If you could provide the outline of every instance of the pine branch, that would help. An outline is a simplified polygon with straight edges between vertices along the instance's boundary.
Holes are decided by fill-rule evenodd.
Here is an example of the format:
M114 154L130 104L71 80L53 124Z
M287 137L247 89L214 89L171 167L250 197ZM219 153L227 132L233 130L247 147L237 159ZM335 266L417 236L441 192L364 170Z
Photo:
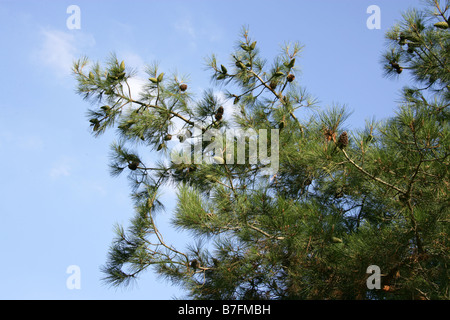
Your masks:
M252 70L249 71L261 82L261 84L270 91L281 101L283 101L283 97L281 94L281 92L279 93L276 92L275 89L271 88L270 85L268 85L270 79L266 82L256 73ZM302 132L303 132L303 128L299 121L292 111L289 111L290 116L295 120Z
M271 239L282 240L286 239L285 238L280 236L279 237L271 235L264 231L251 224L247 223L247 226L251 229L256 231L262 234Z
M161 107L157 105L146 104L146 103L136 100L132 99L131 97L127 97L123 95L119 94L118 95L118 96L129 101L131 103L133 103L141 105L143 107L149 108L153 108L159 110L167 112L167 111L172 115L182 120L186 123L190 125L195 126L196 124L188 119L187 119L178 113L172 110L169 110L163 107Z
M151 224L160 244L170 251L180 255L184 257L185 258L187 263L189 262L188 256L185 254L177 250L172 246L168 246L164 241L162 235L156 226L152 214L152 210L150 209L149 214L148 212L149 219L150 217ZM153 197L148 201L151 203L151 207L152 209L153 208L153 204L156 199L156 192L154 192ZM162 178L163 177L160 177L157 183L158 186Z
M405 191L377 177L376 177L370 173L365 170L357 164L349 157L344 149L338 149L342 151L346 159L356 168L361 172L372 179L393 189L403 194L407 194L407 191Z

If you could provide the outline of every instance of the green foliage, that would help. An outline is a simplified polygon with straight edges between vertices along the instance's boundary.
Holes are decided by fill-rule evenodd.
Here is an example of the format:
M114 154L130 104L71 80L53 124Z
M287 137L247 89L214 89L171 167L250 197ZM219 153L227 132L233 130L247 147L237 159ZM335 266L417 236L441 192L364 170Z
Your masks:
M228 63L220 62L214 55L207 59L213 82L225 92L226 99L233 102L234 112L232 122L222 119L224 103L209 89L196 101L192 100L186 80L164 72L155 65L147 67L148 81L139 99L132 99L128 81L134 75L113 55L104 68L97 63L87 69L89 62L84 58L73 65L79 94L99 106L87 112L95 136L114 126L120 139L111 146L111 175L128 173L136 212L128 230L119 225L104 268L106 282L114 286L127 285L150 266L161 276L184 287L194 299L449 299L449 227L449 114L450 88L449 55L448 2L430 1L428 8L406 12L402 21L385 34L390 45L383 57L383 67L387 76L413 76L412 84L402 90L403 99L392 117L380 122L368 119L363 129L351 131L345 126L351 115L343 105L320 109L307 119L298 119L300 108L317 107L317 103L295 79L301 46L286 44L271 65L262 57L257 43L244 28ZM224 132L227 128L252 129L279 129L279 171L270 177L262 174L265 164L249 162L249 152L245 153L245 164L238 164L210 149L210 141L196 142L192 132L204 132L212 128ZM167 243L155 222L157 211L164 209L159 200L159 191L165 184L177 187L177 202L171 222L173 227L189 234L192 240L182 250ZM217 163L192 163L194 153L187 154L184 163L164 161L149 167L139 148L150 148L164 157L173 140L192 143ZM368 290L366 268L375 264L382 269L382 290ZM238 144L243 143L248 151L250 140L235 138L233 156L236 161ZM345 132L349 138L343 147L340 138Z

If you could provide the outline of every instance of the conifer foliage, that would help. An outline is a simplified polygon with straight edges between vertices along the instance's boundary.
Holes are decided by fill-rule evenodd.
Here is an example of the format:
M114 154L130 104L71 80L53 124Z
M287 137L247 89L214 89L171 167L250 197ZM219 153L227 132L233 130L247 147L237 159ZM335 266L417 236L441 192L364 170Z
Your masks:
M150 267L156 273L185 288L190 297L198 299L449 299L449 151L450 57L449 4L431 0L427 7L405 13L402 21L385 35L390 45L383 57L383 67L387 76L412 77L411 84L403 89L402 101L391 118L381 122L367 121L364 129L351 131L344 126L351 114L343 107L321 108L299 83L297 64L302 47L298 44L288 44L270 65L262 56L257 43L245 29L228 62L220 61L213 55L207 61L213 81L233 104L235 112L231 121L219 99L209 90L199 100L192 97L189 80L175 75L166 74L156 65L147 67L148 81L140 97L132 97L129 80L135 74L113 55L104 66L81 59L74 64L73 71L78 83L77 92L96 106L87 112L93 134L97 136L114 127L119 139L111 145L111 175L127 174L131 182L135 213L128 228L118 227L104 267L105 281L113 286L126 285ZM279 170L272 176L262 175L267 163L251 163L247 152L245 164L239 164L209 150L205 141L198 147L216 161L175 163L167 153L169 144L194 142L193 132L198 128L205 132L212 127L223 132L230 128L279 130ZM177 203L172 220L173 227L190 235L185 247L174 247L156 226L157 212L164 209L159 190L165 185L177 187ZM380 266L382 289L368 289L366 269L371 265ZM138 153L143 150L153 150L164 159L151 166ZM299 117L303 109L317 107L312 115ZM247 151L250 141L236 139L235 143L244 143Z

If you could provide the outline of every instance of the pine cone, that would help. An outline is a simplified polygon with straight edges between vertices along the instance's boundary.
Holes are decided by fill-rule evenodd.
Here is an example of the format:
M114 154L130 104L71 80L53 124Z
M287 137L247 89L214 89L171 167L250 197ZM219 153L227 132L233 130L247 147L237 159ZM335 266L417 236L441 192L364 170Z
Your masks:
M157 151L159 151L165 147L165 145L166 144L162 143L157 147Z
M345 149L347 147L348 143L348 137L347 132L344 131L339 137L337 144L337 147L341 149Z
M400 67L398 63L395 61L391 61L389 62L392 67L396 69Z
M200 264L198 260L195 259L191 261L190 265L194 270L200 267Z
M295 78L296 77L292 74L290 74L287 76L287 80L288 82L292 82Z
M444 21L440 21L442 22L438 22L433 25L436 27L442 29L448 29L449 27L448 23Z
M216 121L220 121L222 118L224 112L224 108L221 106L220 106L217 111L215 115L215 117Z
M237 61L235 64L237 67L243 70L245 69L245 65L240 61Z
M128 168L133 171L136 170L139 164L139 162L135 161L132 162L128 164Z
M182 92L183 92L187 89L187 85L185 84L181 84L179 87Z
M399 45L402 46L406 44L406 38L403 32L401 32L399 36Z
M272 90L276 90L275 89L277 86L277 82L273 80L272 80L269 85Z
M396 61L391 61L389 62L393 69L394 68L398 74L402 73L403 69Z

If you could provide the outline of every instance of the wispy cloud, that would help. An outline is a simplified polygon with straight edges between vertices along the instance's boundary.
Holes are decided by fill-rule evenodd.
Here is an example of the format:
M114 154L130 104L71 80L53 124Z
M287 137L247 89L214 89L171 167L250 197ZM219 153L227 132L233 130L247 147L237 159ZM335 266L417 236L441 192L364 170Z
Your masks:
M122 58L126 63L127 67L137 71L139 72L145 65L145 62L143 58L138 54L129 50L125 51L119 52L118 56Z
M91 47L95 45L95 40L93 36L85 33L70 31L65 31L42 28L40 34L42 41L39 47L32 54L37 58L37 62L51 68L58 76L65 76L70 74L73 61L76 59L82 50L87 47Z
M174 22L173 29L178 33L181 34L186 41L191 51L192 50L196 50L197 48L197 43L198 39L197 35L197 31L194 26L192 20L188 17L184 17Z
M73 162L71 158L66 157L62 157L59 161L55 162L51 168L49 172L49 176L53 179L57 179L63 177L67 177L71 175L72 167L71 163Z
M137 99L142 92L143 94L145 84L148 82L147 80L142 77L133 77L128 80L129 87L130 85L131 96L132 98Z
M196 37L196 31L192 23L191 19L184 17L183 19L176 22L175 25L175 29L180 32L188 35L192 38L195 39Z
M207 19L202 21L201 25L196 24L196 20L189 15L185 15L174 21L173 27L176 32L184 36L184 37L191 47L195 49L199 41L200 42L217 42L223 39L224 34L225 30L213 20Z
M52 179L56 179L60 177L65 177L70 176L70 166L69 166L66 164L58 164L50 170L50 176Z

